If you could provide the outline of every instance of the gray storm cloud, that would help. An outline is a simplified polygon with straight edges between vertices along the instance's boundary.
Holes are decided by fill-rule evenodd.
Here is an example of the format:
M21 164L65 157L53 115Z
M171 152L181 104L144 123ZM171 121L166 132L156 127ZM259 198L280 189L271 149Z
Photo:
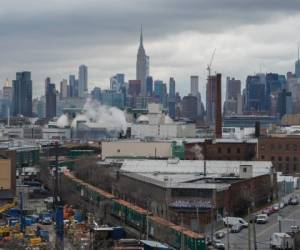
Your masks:
M7 76L13 80L16 71L31 70L35 87L35 95L42 95L43 83L46 76L50 76L57 83L71 73L76 73L78 65L84 63L90 66L90 82L103 87L109 87L108 78L116 72L125 72L128 78L134 78L135 64L139 27L141 23L145 27L145 48L151 59L151 74L166 81L170 75L175 76L179 90L187 89L190 74L199 74L205 80L205 67L213 48L217 46L216 68L225 74L243 78L257 70L265 55L267 59L263 63L270 66L265 70L284 72L293 68L293 52L300 37L297 37L300 18L300 1L262 0L189 0L185 1L177 0L130 0L126 1L73 0L71 5L69 0L38 1L28 0L25 5L21 0L1 1L0 20L0 28L1 39L0 50L1 56L0 79L3 83ZM286 51L286 56L282 56L282 51ZM275 34L275 39L268 39Z

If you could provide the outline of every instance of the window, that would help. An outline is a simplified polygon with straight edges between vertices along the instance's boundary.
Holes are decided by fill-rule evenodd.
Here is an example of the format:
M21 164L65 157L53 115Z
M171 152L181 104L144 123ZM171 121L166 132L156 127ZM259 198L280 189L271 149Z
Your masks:
M261 155L261 160L264 160L265 158L265 156L263 155Z
M286 158L286 161L289 161L289 156L286 156L285 160Z
M282 164L280 162L278 165L278 171L282 171Z
M239 154L240 154L240 148L237 148L236 152Z
M278 144L277 146L279 151L280 150L282 149L282 144Z
M117 149L117 152L120 153L120 149Z
M282 157L280 156L278 156L278 161L282 161Z
M293 157L293 161L297 162L295 161L297 161L297 157Z
M296 151L297 151L297 144L293 144L293 150Z
M218 152L219 154L222 153L222 148L220 147L218 147Z
M285 147L286 150L289 150L289 144L286 144Z
M297 170L297 165L295 164L293 164L293 169L295 173Z
M271 144L271 150L274 150L275 149L275 145L273 144Z
M274 161L275 159L275 157L273 156L271 156L271 161Z
M247 172L247 168L245 166L243 169L244 174L245 173Z
M231 152L231 148L227 148L227 153L230 154Z

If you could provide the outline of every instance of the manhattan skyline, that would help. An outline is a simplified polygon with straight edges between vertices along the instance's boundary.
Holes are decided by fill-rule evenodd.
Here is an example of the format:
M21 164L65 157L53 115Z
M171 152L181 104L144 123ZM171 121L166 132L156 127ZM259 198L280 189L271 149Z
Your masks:
M76 73L79 65L84 64L89 67L89 85L91 90L94 86L109 88L109 78L119 72L125 73L127 81L135 78L136 53L139 43L140 24L143 24L144 46L147 54L151 59L151 74L154 78L168 82L169 77L175 77L176 87L183 95L189 92L190 75L199 75L199 89L203 97L207 75L206 67L215 48L217 49L211 72L220 71L224 77L231 76L241 80L243 87L247 75L259 72L276 72L284 74L288 71L293 71L297 53L297 43L300 39L297 34L300 27L300 3L293 1L286 3L279 1L264 1L245 1L242 5L237 1L187 1L183 7L181 1L152 1L148 3L144 1L127 1L126 5L120 1L111 1L107 3L100 1L76 1L70 6L67 1L56 1L31 5L32 1L21 8L15 8L22 2L15 0L3 3L0 19L2 30L2 45L0 49L3 58L0 73L1 87L5 82L5 78L14 79L16 71L27 70L32 72L34 96L43 94L45 77L49 76L56 85L70 74ZM109 10L110 15L104 14Z

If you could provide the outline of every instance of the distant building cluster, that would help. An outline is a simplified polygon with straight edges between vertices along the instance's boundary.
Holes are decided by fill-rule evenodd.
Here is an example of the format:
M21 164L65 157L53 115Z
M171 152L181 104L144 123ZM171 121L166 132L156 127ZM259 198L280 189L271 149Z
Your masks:
M210 69L206 84L206 102L204 106L199 89L199 75L190 75L190 90L188 95L181 97L176 90L176 82L174 77L170 77L168 84L162 80L156 79L150 74L150 60L144 48L143 34L141 29L140 40L137 54L136 67L136 79L125 80L125 73L117 73L110 78L110 89L103 89L95 86L89 93L88 82L88 67L84 65L79 65L77 77L74 73L67 78L61 80L59 86L51 81L50 76L45 79L44 95L33 99L32 92L33 84L31 78L31 72L16 72L16 78L11 84L9 80L6 81L0 94L0 118L6 118L10 116L35 117L48 121L63 114L66 109L73 108L82 109L88 96L104 105L133 112L137 117L148 111L148 104L157 103L161 105L163 112L173 120L196 123L197 126L214 126L218 117L224 126L230 127L238 122L243 127L251 127L257 120L268 127L271 123L291 125L299 124L298 111L300 107L300 60L296 60L294 73L289 72L285 75L274 73L258 73L247 77L244 85L241 80L226 76L226 93L221 93L223 82L218 92L217 74L211 76Z

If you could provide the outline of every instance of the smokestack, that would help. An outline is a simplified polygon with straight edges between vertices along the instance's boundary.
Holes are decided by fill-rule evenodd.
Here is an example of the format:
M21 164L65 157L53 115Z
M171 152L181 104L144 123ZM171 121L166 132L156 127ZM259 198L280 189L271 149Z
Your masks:
M221 96L221 74L217 74L216 77L217 78L216 83L216 96L215 113L215 137L218 138L222 138L222 117L221 108L222 110L221 104L222 106L221 101L222 97Z
M257 121L255 123L255 138L259 138L260 136L260 123L261 122Z

